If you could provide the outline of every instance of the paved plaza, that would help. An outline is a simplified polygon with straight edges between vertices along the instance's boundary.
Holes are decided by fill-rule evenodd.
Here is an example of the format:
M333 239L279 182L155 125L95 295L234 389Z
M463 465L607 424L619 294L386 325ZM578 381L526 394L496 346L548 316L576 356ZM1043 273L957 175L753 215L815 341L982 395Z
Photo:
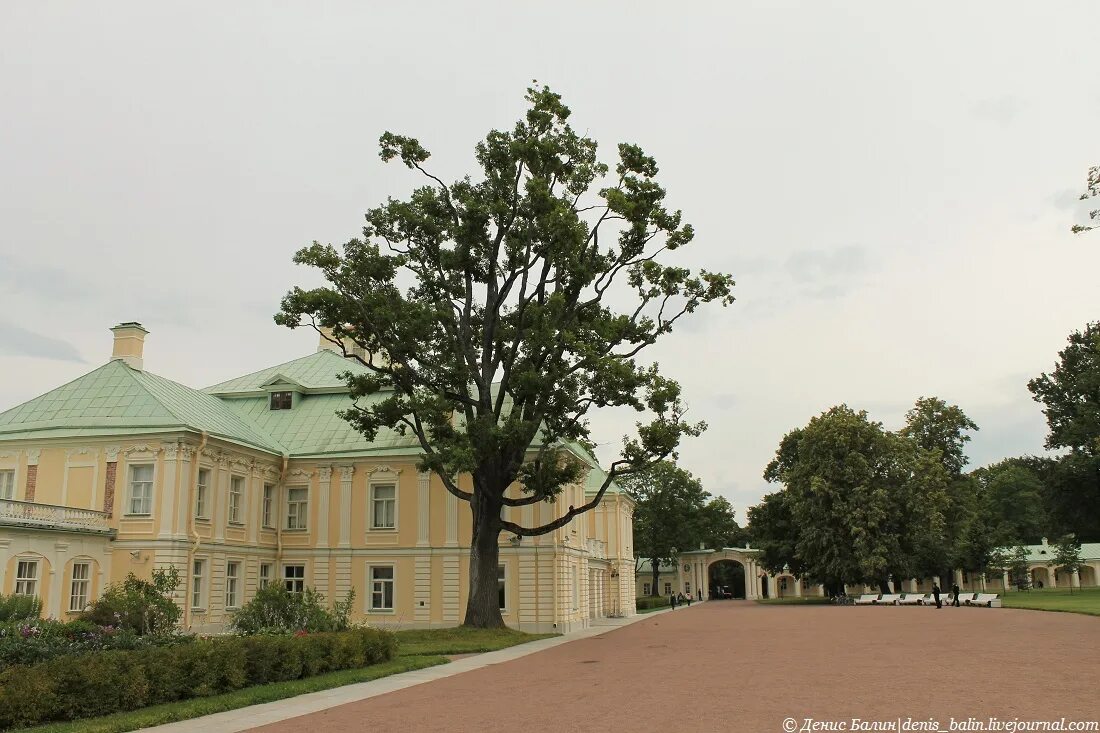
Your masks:
M518 733L589 731L781 731L785 719L846 720L964 720L968 718L1097 720L1100 715L1096 684L1100 667L1100 617L1003 609L891 607L773 606L733 601L717 601L655 615L623 628L565 643L516 659L254 729L265 733L381 731L495 731Z

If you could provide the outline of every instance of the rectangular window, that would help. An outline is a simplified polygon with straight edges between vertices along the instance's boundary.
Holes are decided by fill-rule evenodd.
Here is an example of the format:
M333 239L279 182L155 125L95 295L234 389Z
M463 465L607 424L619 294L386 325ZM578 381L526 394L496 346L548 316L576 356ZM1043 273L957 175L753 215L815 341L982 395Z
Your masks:
M16 584L15 582L14 594L24 596L35 596L37 589L37 575L38 561L34 560L21 560L17 562Z
M570 568L570 575L572 579L572 610L576 612L579 606L580 586L579 577L575 568Z
M271 579L271 573L272 565L269 563L261 563L259 567L259 587L262 588L266 587L269 583Z
M209 469L199 469L196 488L195 507L195 517L204 519L208 517L207 511L210 473Z
M274 488L271 484L265 484L263 488L262 511L262 526L266 528L273 528L274 524L272 512L273 512Z
M14 499L15 474L15 470L0 470L0 499Z
M89 563L79 562L73 564L71 588L69 608L70 612L80 612L84 610L88 603L90 571L90 567Z
M308 510L308 489L304 488L288 488L287 509L287 521L286 528L292 530L303 530L307 528Z
M200 609L205 607L204 601L205 597L204 589L205 567L205 560L193 560L192 577L191 608Z
M395 529L396 491L396 486L392 485L377 485L372 487L372 519L371 528L376 529Z
M243 496L244 477L233 476L230 481L229 500L229 522L232 524L242 524L241 516Z
M671 582L666 582L664 585L664 595L668 596L672 594L672 587Z
M651 587L650 583L644 583L643 586L643 596L649 596Z
M370 571L370 584L371 588L370 611L384 611L393 610L394 576L394 568L390 566L371 566Z
M286 589L292 593L304 593L305 585L304 579L305 575L305 565L286 565L284 568L284 581Z
M292 408L292 392L289 391L271 392L270 405L270 410L288 410Z
M690 581L685 581L685 593L690 595L691 591L691 585Z
M237 608L239 599L238 591L240 576L240 562L226 562L225 608Z
M506 609L507 605L506 584L506 566L502 565L498 565L498 600L499 608L502 610Z
M152 506L153 473L154 469L153 465L152 464L130 466L130 484L129 515L150 515Z

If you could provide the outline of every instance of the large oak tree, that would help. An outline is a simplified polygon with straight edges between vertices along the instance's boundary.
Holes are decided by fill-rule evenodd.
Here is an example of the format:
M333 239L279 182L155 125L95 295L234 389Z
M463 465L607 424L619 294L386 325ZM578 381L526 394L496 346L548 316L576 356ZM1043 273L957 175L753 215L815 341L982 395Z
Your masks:
M447 183L428 168L429 153L417 139L387 132L380 137L382 160L399 160L424 182L405 199L392 199L368 211L362 237L348 241L341 249L316 243L297 252L294 261L319 269L327 285L289 291L275 320L285 326L331 329L331 339L368 367L370 374L346 377L355 403L342 414L369 440L386 428L414 437L422 454L421 467L437 473L449 493L471 504L473 523L466 625L485 627L503 626L497 600L498 537L503 531L527 537L549 533L596 506L614 480L673 454L682 437L698 434L706 426L687 422L678 384L640 356L704 302L731 303L731 277L672 264L695 235L678 210L666 208L656 161L635 144L619 144L614 169L599 160L595 141L572 130L569 110L558 95L545 87L527 90L528 110L510 131L492 130L474 149L480 173ZM626 437L601 486L585 503L560 508L554 521L528 527L503 518L502 509L555 501L565 486L579 481L584 469L562 446L588 438L591 411L624 405L642 413L635 434ZM456 475L471 475L471 489L461 488Z

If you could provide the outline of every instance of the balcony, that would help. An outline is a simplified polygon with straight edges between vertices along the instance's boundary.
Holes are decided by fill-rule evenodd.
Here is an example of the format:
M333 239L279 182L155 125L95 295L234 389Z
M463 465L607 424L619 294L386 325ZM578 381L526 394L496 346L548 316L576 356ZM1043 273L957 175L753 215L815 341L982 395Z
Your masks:
M587 549L592 559L607 559L607 542L595 539L587 539Z
M4 499L0 499L0 526L17 526L53 530L82 532L98 534L114 534L114 530L109 525L107 514L102 512L52 505Z

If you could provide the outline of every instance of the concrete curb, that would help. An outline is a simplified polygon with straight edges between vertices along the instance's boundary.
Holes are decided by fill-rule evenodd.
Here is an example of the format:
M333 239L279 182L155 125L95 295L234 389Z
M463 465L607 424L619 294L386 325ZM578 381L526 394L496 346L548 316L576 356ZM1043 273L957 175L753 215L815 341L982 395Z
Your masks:
M673 609L664 609L621 619L604 618L595 620L589 628L552 638L538 640L492 652L484 653L456 660L448 664L397 674L371 681L353 684L266 703L143 729L157 733L234 733L350 703L519 658L574 641L600 635L668 612Z

